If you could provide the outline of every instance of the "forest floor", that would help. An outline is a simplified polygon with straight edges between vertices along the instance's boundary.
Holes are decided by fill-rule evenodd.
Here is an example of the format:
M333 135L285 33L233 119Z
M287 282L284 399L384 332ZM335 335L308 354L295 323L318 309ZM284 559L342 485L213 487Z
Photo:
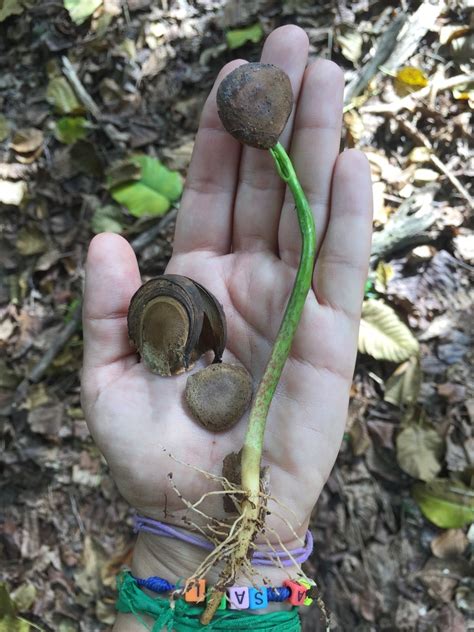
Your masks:
M474 83L469 58L473 45L473 12L471 2L384 2L236 0L78 0L72 17L58 1L0 0L0 265L4 272L0 277L0 630L109 631L114 618L115 574L129 560L134 540L129 506L122 500L87 429L79 399L82 346L80 310L85 254L94 231L116 230L135 243L143 278L163 273L171 253L175 210L160 218L138 217L112 200L109 167L135 153L146 153L185 176L202 105L221 65L238 56L257 61L264 36L280 24L293 23L305 29L311 42L310 55L331 58L343 67L348 78L342 147L357 147L367 152L372 169L375 207L373 253L364 314L364 332L352 389L346 432L340 454L311 522L316 544L306 572L317 578L334 630L365 632L383 630L461 632L474 629L474 494L474 381L470 373L474 247L471 212L473 163L468 148ZM324 630L316 606L305 612L304 631ZM380 303L390 307L388 318L398 332L393 335L380 312ZM33 625L13 621L17 615ZM98 8L87 18L87 7Z

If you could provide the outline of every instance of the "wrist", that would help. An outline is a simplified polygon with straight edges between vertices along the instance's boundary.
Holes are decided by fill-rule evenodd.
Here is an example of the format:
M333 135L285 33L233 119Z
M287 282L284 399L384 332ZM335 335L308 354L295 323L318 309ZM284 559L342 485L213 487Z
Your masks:
M183 582L194 574L196 570L207 556L209 552L189 543L140 531L138 536L133 555L132 572L134 576L139 577L159 576L172 583ZM252 566L253 572L251 577L243 576L237 577L235 584L244 586L257 585L264 585L276 587L281 586L285 580L297 577L301 571L300 566L296 564L282 568L276 564L271 566ZM217 566L212 568L206 576L207 586L213 586L218 582L221 567ZM301 547L301 541L295 540L284 543L284 547L288 550Z

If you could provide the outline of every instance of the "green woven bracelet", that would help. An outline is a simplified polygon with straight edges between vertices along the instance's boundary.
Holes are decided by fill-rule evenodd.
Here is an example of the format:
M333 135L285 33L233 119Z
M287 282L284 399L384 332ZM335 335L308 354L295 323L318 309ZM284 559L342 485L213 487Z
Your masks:
M211 623L205 626L200 623L199 619L202 614L202 608L186 602L182 598L175 601L159 597L155 598L143 592L137 585L130 572L124 571L117 578L118 597L116 607L119 612L132 614L144 627L152 632L161 632L165 630L176 632L189 632L197 630L222 631L253 630L257 632L301 632L301 627L298 610L295 606L290 610L274 612L261 615L252 615L247 612L237 610L233 611L217 612ZM156 619L151 628L146 624L141 615L147 615Z

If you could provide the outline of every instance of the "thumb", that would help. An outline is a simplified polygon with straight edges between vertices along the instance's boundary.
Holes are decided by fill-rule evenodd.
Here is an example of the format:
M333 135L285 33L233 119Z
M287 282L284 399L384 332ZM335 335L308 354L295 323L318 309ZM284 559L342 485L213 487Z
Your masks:
M84 358L83 381L96 383L99 388L97 375L93 372L111 367L127 358L133 351L128 339L127 324L127 312L131 297L141 284L140 274L135 254L129 243L121 236L111 233L103 233L96 236L90 243L86 264L83 315L84 345Z

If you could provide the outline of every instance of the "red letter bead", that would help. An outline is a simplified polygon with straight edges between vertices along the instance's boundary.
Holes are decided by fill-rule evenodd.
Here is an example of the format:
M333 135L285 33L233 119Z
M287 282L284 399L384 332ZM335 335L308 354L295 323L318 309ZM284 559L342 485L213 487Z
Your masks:
M306 596L307 589L296 581L288 580L283 581L283 585L289 588L291 592L289 599L289 602L294 606L299 606L303 604Z
M185 590L184 597L186 602L197 603L201 602L205 600L205 588L206 584L205 579L200 579L198 580L193 580Z
M236 586L226 589L230 600L230 609L235 609L240 610L249 608L249 591L248 587L241 587Z
M313 601L313 598L308 595L310 588L315 586L316 584L313 580L305 579L299 579L298 582L307 589L307 595L304 601L304 605L307 606L311 605Z
M261 587L260 589L250 588L249 591L249 608L253 610L254 609L259 609L267 607L268 601L267 591L266 587Z

